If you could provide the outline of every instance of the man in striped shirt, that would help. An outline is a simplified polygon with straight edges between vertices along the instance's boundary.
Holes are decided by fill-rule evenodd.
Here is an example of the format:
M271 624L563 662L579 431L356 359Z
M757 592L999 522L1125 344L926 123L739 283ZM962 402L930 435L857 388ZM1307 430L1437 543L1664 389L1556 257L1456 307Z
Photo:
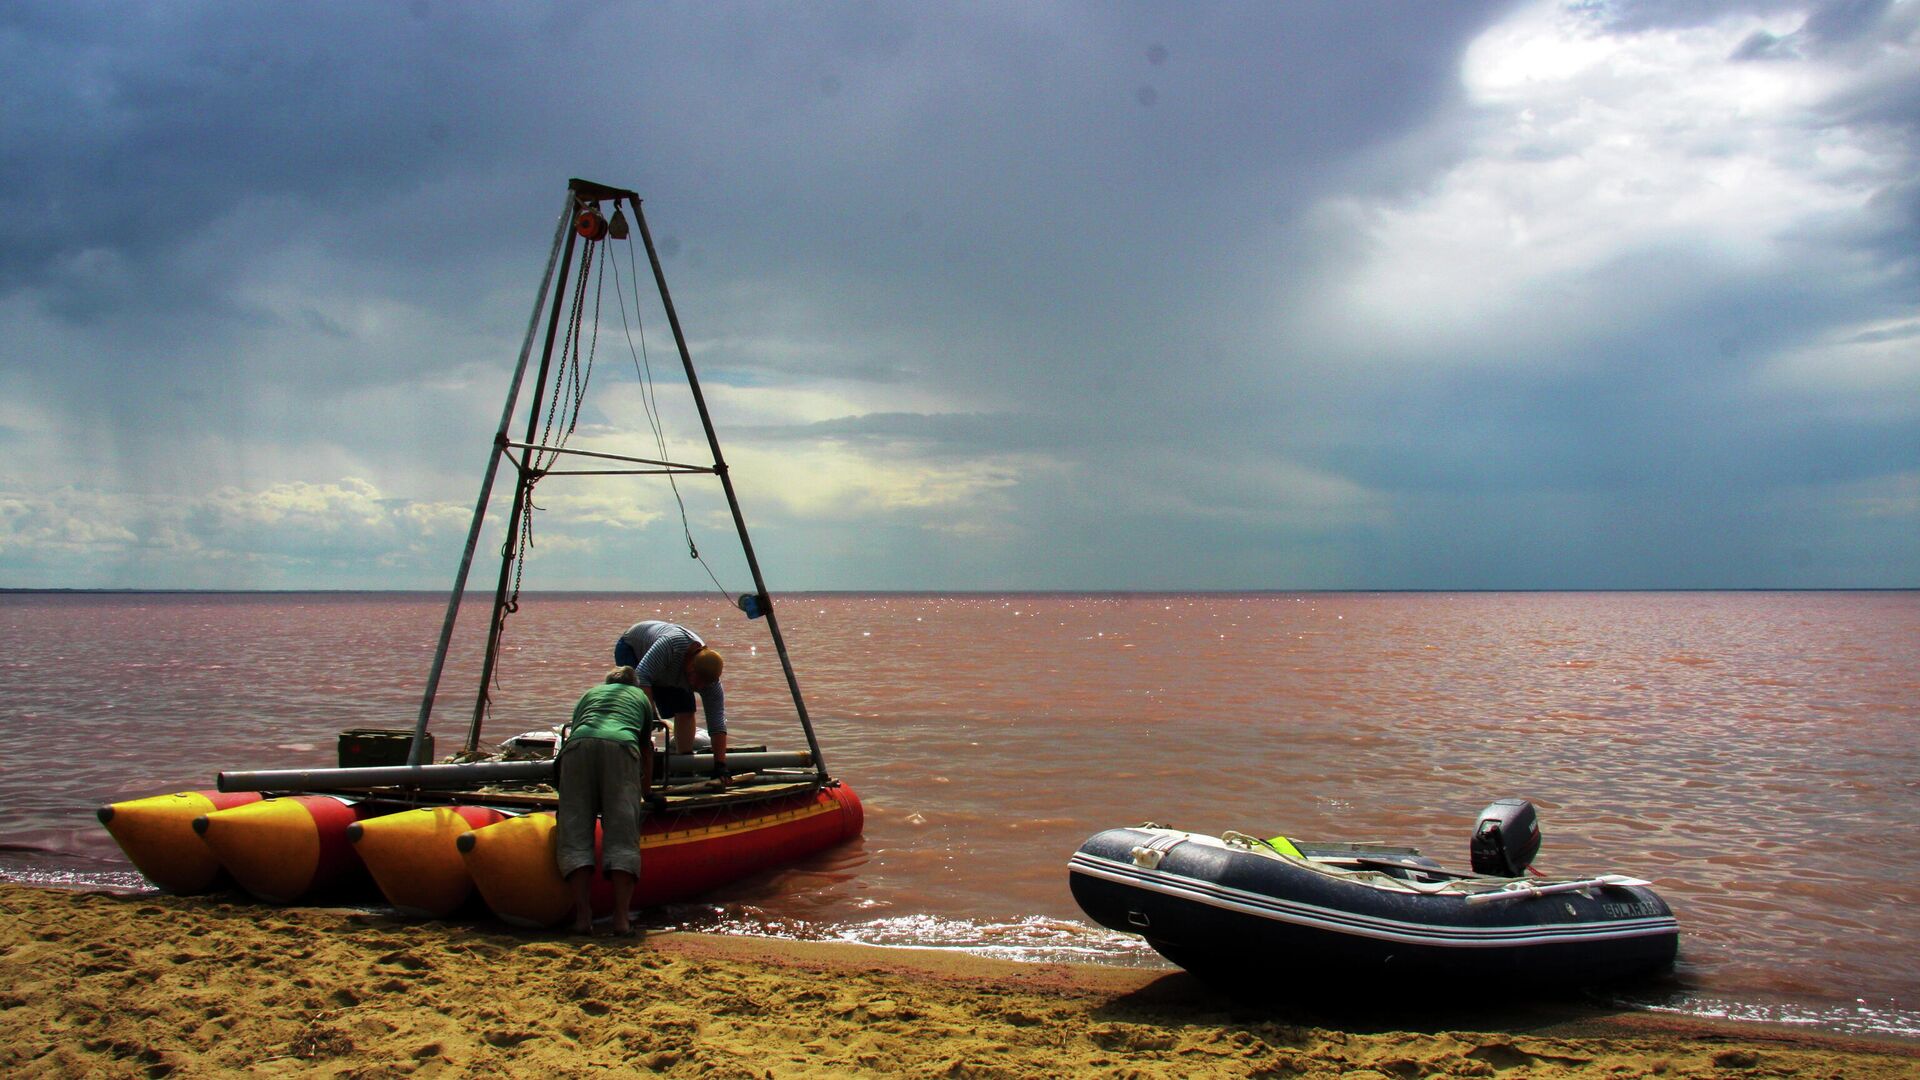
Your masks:
M641 621L621 634L614 647L614 663L634 667L639 685L646 689L658 714L673 717L675 745L678 753L692 753L695 743L695 695L703 708L714 755L713 774L724 779L727 737L723 690L719 682L724 665L719 654L705 645L704 640L682 625L661 621Z

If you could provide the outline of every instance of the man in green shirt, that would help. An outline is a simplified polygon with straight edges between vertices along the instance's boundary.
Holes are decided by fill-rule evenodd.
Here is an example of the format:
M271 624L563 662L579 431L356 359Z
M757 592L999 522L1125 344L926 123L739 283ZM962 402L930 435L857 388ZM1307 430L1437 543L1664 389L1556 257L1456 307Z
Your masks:
M556 767L559 793L557 867L573 891L575 932L591 932L590 888L594 867L594 827L597 818L601 827L601 864L614 889L613 933L624 937L632 934L629 912L640 869L639 841L643 802L650 788L654 707L637 684L634 667L622 665L609 672L603 684L587 690L577 702L565 732Z

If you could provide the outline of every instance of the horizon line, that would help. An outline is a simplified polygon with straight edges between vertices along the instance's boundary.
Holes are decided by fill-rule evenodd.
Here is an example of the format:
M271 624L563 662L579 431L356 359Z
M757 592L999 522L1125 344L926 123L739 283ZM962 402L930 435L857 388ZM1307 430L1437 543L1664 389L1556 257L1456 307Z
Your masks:
M773 592L773 596L822 594L955 596L964 595L1178 595L1315 594L1582 593L1839 592L1920 592L1920 585L1897 586L1549 586L1378 587L1356 586L1312 587L1137 587L1115 588L1034 587L984 588L800 588ZM0 595L402 595L447 596L447 590L421 588L347 588L301 587L272 588L0 586ZM552 588L523 590L521 595L601 595L706 596L713 591L705 589ZM463 596L486 596L485 590L467 590Z

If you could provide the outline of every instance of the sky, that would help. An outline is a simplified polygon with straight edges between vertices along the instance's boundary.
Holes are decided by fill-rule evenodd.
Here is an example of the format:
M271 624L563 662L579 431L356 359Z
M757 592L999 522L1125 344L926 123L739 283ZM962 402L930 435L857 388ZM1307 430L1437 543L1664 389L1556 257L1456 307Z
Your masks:
M448 588L567 191L574 175L638 191L772 590L1853 588L1920 586L1920 0L1414 3L588 3L82 4L17 0L0 7L0 588ZM715 484L643 482L551 477L539 485L528 589L751 588ZM698 462L706 453L656 298L633 329L602 305L597 362L575 446L638 454L652 449L634 358L653 368L671 456ZM498 523L488 525L477 581L497 573Z

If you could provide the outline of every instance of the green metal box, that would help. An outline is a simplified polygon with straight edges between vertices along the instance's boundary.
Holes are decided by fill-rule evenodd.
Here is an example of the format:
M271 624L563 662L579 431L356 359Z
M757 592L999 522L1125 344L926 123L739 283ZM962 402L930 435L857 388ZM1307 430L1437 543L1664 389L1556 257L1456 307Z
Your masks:
M338 744L339 765L344 768L398 765L407 765L414 733L409 729L351 729L340 732ZM422 763L433 763L433 735L429 732L424 735L425 749Z

